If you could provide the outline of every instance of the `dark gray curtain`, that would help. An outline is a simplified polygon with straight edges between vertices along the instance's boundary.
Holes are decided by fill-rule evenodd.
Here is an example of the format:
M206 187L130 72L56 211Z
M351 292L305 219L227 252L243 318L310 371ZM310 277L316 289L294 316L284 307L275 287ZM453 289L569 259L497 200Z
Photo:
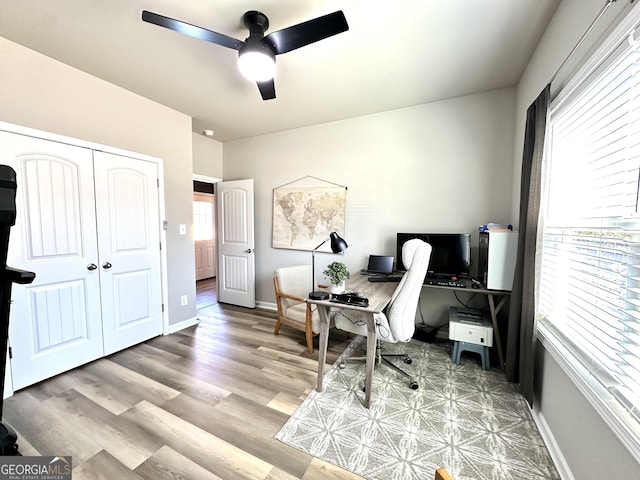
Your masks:
M519 383L521 392L532 406L533 398L534 362L536 340L535 331L535 258L541 191L541 169L550 97L550 86L548 84L527 110L521 180L518 249L513 286L510 303L507 332L507 343L505 372L509 381Z

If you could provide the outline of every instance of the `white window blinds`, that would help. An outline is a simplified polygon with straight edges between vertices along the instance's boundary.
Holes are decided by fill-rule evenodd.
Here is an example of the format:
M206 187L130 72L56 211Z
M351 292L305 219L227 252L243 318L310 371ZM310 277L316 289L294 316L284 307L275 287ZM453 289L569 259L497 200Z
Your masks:
M550 122L550 142L545 156L547 181L543 204L542 244L537 316L562 342L604 388L627 412L629 421L640 423L640 218L638 214L638 193L640 157L640 53L625 41L558 106L552 108Z

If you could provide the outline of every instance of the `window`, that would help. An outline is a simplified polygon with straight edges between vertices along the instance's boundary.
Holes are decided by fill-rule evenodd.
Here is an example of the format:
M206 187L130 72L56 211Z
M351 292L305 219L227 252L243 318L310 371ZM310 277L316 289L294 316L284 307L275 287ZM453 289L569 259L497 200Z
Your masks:
M210 240L214 239L214 231L213 227L214 221L213 203L212 198L207 198L202 194L194 194L193 209L194 239L195 241L204 240ZM201 200L196 200L196 198L201 198L205 197Z
M615 431L626 440L632 438L637 456L640 444L640 218L638 207L640 164L640 50L630 45L625 35L602 61L574 85L570 93L561 93L551 108L548 137L549 141L545 157L541 247L537 264L540 272L537 300L537 315L543 339L547 336L562 346L557 352L570 364L579 365L576 371L595 399L613 420Z

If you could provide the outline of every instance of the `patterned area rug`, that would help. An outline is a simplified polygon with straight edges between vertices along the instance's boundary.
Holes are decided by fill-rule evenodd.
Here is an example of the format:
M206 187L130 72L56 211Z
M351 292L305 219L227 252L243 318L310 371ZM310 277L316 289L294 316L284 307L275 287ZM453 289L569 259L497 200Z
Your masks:
M371 409L367 410L362 406L364 375L363 362L349 361L345 369L339 369L336 364L325 376L323 393L313 390L275 437L284 443L371 480L431 479L436 468L444 466L459 480L509 479L518 480L560 478L533 420L527 403L499 370L482 371L476 354L464 354L459 365L451 364L449 344L429 344L413 340L407 344L383 345L385 353L408 352L414 362L410 365L397 364L414 375L420 386L418 390L411 390L406 379L386 366L376 367ZM366 344L363 337L357 337L343 355L364 355Z

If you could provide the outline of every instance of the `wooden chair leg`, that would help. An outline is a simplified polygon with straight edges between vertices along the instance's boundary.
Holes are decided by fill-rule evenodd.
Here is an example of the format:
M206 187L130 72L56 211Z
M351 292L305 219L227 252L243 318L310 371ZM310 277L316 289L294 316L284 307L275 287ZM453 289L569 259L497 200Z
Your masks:
M312 318L313 313L310 304L307 304L306 310L305 327L305 332L308 352L311 354L313 353L313 341Z
M435 473L435 480L454 480L452 476L449 473L444 467L437 469Z
M306 338L308 353L312 354L314 349L313 344L313 333L310 328L305 331Z
M279 333L279 331L282 325L282 322L279 316L278 318L275 327L274 331L274 335L278 335Z
M281 314L282 316L282 309L281 302L279 285L277 277L274 277L274 286L276 298L276 302L277 308L278 313L277 320L274 331L274 335L278 335L280 329L282 325Z

